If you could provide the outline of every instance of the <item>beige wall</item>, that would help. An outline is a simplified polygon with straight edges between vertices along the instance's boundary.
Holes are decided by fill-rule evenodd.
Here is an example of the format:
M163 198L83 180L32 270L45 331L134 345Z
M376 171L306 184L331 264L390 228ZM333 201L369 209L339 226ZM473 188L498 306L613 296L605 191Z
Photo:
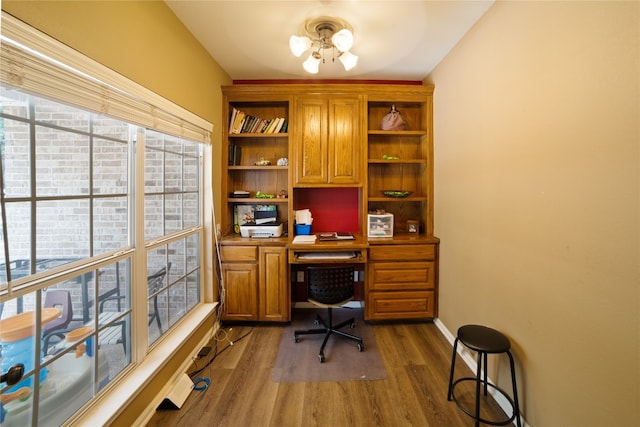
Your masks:
M640 254L640 181L639 2L498 2L491 8L426 80L435 83L435 213L436 235L441 238L439 318L453 334L461 324L480 323L500 329L511 337L518 362L522 407L527 422L535 427L640 426L639 270ZM505 359L493 364L490 374L509 390Z
M119 73L209 121L215 125L212 136L214 169L212 179L214 192L219 192L220 172L222 96L219 86L233 83L230 78L207 53L162 1L14 1L2 0L2 9ZM145 389L118 418L114 425L132 425L142 411L204 336L209 327L195 332L186 345L178 349L157 377L151 380ZM218 194L216 201L217 212L220 203ZM213 288L207 288L209 299ZM212 320L203 322L210 327Z

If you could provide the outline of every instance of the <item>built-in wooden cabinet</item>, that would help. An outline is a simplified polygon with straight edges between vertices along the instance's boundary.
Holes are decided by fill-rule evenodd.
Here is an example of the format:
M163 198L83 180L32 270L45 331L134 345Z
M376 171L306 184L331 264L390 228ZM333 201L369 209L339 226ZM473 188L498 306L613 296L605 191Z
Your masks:
M405 319L416 318L428 318L435 317L436 313L437 241L431 244L419 243L409 240L395 244L388 244L370 245L365 294L365 320L374 320Z
M361 144L354 142L362 140L361 129L362 101L360 96L338 95L318 95L296 96L294 100L294 112L295 121L292 129L295 164L294 168L295 174L294 186L348 185L357 187L361 182Z
M254 245L223 245L220 249L224 295L222 319L229 321L274 321L284 322L290 320L290 290L288 284L288 273L287 252L285 246L262 246Z
M293 209L303 209L315 195L327 191L347 191L357 199L350 205L358 223L356 232L365 240L369 253L365 277L365 319L372 320L431 318L437 316L438 276L438 239L434 236L433 209L433 164L432 85L355 84L307 84L239 85L223 87L223 113L221 255L225 294L223 319L228 320L252 320L285 321L290 319L289 265L286 247L294 236ZM275 204L285 232L281 238L260 239L242 238L234 224L235 205ZM288 123L283 132L271 133L253 131L234 133L230 122L234 109L265 119L284 117ZM394 214L393 237L367 237L367 221L369 212L384 212ZM407 123L403 130L382 131L380 123L393 104ZM383 193L388 190L409 192L406 197L389 197ZM266 199L255 196L258 192L275 195L284 193L287 197ZM248 190L248 197L233 197L233 191ZM319 202L324 206L331 205L333 199L326 197ZM287 159L287 163L278 165L278 159Z
M223 320L232 320L241 321L258 319L258 246L221 246L220 255L222 263L222 285L224 294L220 296L224 300L222 316Z
M287 249L282 246L263 246L259 248L259 271L258 288L259 320L268 321L289 321L291 309L289 278L289 271L287 257Z

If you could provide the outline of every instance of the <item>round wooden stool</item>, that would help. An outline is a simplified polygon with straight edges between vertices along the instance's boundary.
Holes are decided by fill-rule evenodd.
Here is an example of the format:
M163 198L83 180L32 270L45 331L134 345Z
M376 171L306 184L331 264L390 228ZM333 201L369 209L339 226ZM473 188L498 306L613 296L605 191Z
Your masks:
M492 425L506 425L515 420L518 427L521 427L520 414L517 393L514 359L510 351L510 341L506 336L498 331L488 327L477 325L466 325L459 328L454 342L448 391L448 401L454 400L460 409L475 420L475 426L479 426L480 422ZM507 420L499 421L487 420L480 417L480 385L484 384L484 393L486 397L488 387L491 387L504 396L509 402L513 409L512 414ZM504 391L487 381L487 355L505 353L509 356L513 394L513 400ZM466 377L458 379L454 382L454 372L458 341L470 349L477 352L477 368L476 377ZM455 386L464 381L474 381L476 390L475 401L475 412L473 413L462 405L455 396ZM480 377L484 367L484 376Z

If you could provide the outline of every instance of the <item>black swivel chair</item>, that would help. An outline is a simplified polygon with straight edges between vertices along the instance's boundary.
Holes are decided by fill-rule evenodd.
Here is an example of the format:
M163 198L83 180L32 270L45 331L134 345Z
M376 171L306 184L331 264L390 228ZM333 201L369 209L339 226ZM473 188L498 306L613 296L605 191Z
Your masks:
M352 329L355 325L355 319L351 318L336 325L332 324L332 309L340 307L354 299L354 268L350 266L332 266L328 267L307 267L307 299L314 305L328 309L328 322L318 315L315 323L324 327L307 330L295 330L294 335L294 341L299 343L299 335L318 334L325 334L318 358L322 364L325 360L324 350L330 336L334 334L356 342L359 351L363 351L364 347L363 340L358 337L339 330L348 324Z

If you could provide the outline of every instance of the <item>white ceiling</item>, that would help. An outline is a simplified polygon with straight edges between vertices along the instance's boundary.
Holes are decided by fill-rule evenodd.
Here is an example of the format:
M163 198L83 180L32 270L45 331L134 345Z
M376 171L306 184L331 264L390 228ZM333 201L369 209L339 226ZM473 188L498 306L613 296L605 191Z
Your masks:
M474 0L470 1L392 0L381 1L367 0L332 1L328 0L279 1L261 0L248 1L200 0L165 0L165 2L233 80L272 79L344 79L421 80L428 75L492 4L493 0ZM319 16L334 16L347 21L354 30L354 44L351 52L359 57L358 65L347 73L339 61L321 63L319 74L312 75L303 71L302 64L308 54L296 59L289 51L288 41L291 34L303 35L304 20Z

